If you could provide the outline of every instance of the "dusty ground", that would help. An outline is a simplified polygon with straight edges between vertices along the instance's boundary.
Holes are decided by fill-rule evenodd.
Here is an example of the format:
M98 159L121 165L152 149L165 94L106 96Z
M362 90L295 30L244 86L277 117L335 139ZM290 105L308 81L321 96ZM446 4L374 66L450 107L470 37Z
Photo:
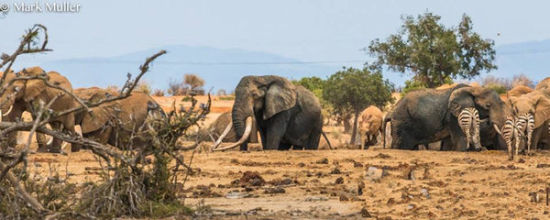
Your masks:
M507 162L504 152L467 152L406 151L375 148L363 151L359 150L281 151L270 151L199 153L194 156L192 166L201 170L197 174L190 176L184 190L186 204L205 211L205 215L216 215L231 218L257 217L286 218L294 217L315 219L358 218L364 215L380 218L389 216L393 219L416 218L455 219L459 218L470 219L488 218L513 219L550 219L550 206L546 206L546 189L550 182L550 152L539 152L518 162ZM71 176L70 180L79 183L97 180L99 166L90 152L80 152L67 155L35 154L30 157L32 168L47 174L52 166L62 173L68 172ZM246 172L257 172L258 177ZM191 157L188 152L185 157L188 161Z
M333 143L340 149L312 151L259 151L258 146L253 146L251 152L237 152L196 153L193 158L192 167L201 170L190 177L181 193L186 204L201 211L207 217L237 219L249 218L254 219L268 218L273 219L341 219L370 217L387 219L550 219L550 206L546 205L546 187L550 187L550 152L538 152L533 156L522 156L520 161L512 162L507 160L504 152L489 151L485 152L455 152L390 150L373 147L368 150L342 149L349 136L341 132L341 128L330 127L325 129ZM68 173L72 182L80 183L97 180L100 167L90 152L83 151L66 155L34 154L29 157L31 169L47 175L53 167L62 174ZM229 110L231 105L223 102L213 106ZM212 121L221 111L215 110L206 123ZM191 160L191 152L185 154L185 161ZM170 99L166 97L165 102L171 103ZM183 173L179 179L184 180Z

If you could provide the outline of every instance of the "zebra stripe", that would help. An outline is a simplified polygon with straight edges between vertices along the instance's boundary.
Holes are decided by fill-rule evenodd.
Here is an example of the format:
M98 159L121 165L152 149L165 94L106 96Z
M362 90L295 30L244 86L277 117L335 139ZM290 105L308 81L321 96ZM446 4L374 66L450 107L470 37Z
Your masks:
M479 128L480 120L478 110L472 107L468 107L463 109L458 116L458 122L459 126L462 130L466 136L466 147L468 150L470 142L474 143L474 146L476 149L481 147L479 137L480 139Z
M527 154L529 154L531 145L532 134L534 130L535 122L534 117L532 114L526 113L525 114L519 115L516 120L516 127L518 134L518 138L527 139ZM518 145L519 147L519 144L515 144ZM518 149L515 150L518 151Z
M515 130L516 122L516 121L514 117L508 116L502 129L502 135L506 143L508 150L509 158L513 160L513 152L512 145L515 140L517 136L516 128Z

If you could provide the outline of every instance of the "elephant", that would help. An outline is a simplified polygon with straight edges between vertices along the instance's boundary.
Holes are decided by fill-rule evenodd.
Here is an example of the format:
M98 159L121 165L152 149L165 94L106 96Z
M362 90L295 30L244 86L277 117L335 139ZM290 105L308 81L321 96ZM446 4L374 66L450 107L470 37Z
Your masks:
M534 91L532 88L522 85L517 85L519 86L516 86L507 92L506 95L508 98L513 97L518 97L531 92Z
M83 136L104 144L109 144L124 149L131 147L145 147L151 143L151 137L147 137L146 134L135 136L132 135L145 129L144 125L149 116L153 119L165 120L166 116L161 107L147 94L140 92L132 92L130 96L124 99L111 102L103 103L96 107L92 107L90 112L85 111L77 112L75 118L76 124L80 125ZM98 88L90 88L88 89L79 89L75 90L76 95L91 103L119 94L112 91Z
M0 111L4 121L16 121L20 119L24 111L29 111L34 119L37 115L36 109L41 103L45 105L57 97L50 107L52 111L59 112L76 107L78 104L73 97L60 89L47 86L45 82L41 79L21 79L15 81L7 87L6 91L0 98L1 102ZM25 77L42 76L47 77L48 83L62 88L72 93L72 86L68 79L57 72L51 71L47 73L40 67L25 68L15 74L11 71L6 77L6 82L9 82L16 77ZM70 113L65 115L54 118L50 124L53 129L64 132L74 134L74 113ZM47 144L43 134L37 133L37 141L39 146L38 151L41 152L60 153L62 148L62 141L56 138L52 138ZM79 150L78 145L72 145L70 150L74 152ZM10 134L10 144L15 143L14 139L14 134Z
M546 95L550 97L550 77L547 77L539 82L536 87L535 90L537 90L541 91Z
M212 148L216 150L225 150L240 146L241 151L248 151L249 136L252 129L252 123L256 123L261 139L261 143L264 150L287 150L293 147L296 149L306 149L310 150L318 148L320 137L322 133L323 121L320 103L313 93L301 86L294 85L288 80L282 77L270 75L264 76L246 76L241 79L235 90L236 97L232 110L232 125L239 139L239 141L226 147L216 149L225 136L223 134L216 142Z
M514 136L516 143L516 155L520 148L527 149L527 154L529 154L530 149L536 149L542 140L548 141L550 137L549 122L550 124L550 98L546 96L541 90L536 90L532 92L518 97L510 98L512 109L512 114L515 121L514 125L515 131L519 133ZM513 157L512 150L509 142L508 144L509 154L511 160ZM503 133L508 133L503 128Z
M199 136L199 140L204 141L213 140L211 139L216 138L212 141L216 141L223 133L225 128L230 124L232 120L232 116L231 112L224 112L216 118L216 120L209 125L208 128L199 130L198 134ZM235 131L232 126L228 126L230 127L229 133L227 133L225 137L222 141L225 142L238 142ZM258 143L257 129L253 122L252 127L249 143Z
M359 119L359 132L361 136L361 145L362 149L368 149L368 147L377 143L377 139L379 132L383 132L382 127L383 114L381 110L377 107L371 105L361 112Z
M440 90L430 89L426 89L413 91L404 96L395 106L392 112L384 119L383 130L387 122L391 122L391 131L392 141L391 148L400 149L418 149L418 145L427 145L434 142L443 141L441 148L443 150L454 150L463 151L467 150L467 141L464 132L459 125L458 116L465 108L475 108L478 112L481 121L479 127L482 139L482 143L474 146L478 151L482 144L484 138L487 145L493 145L499 148L504 148L505 144L502 138L495 130L495 126L503 126L508 109L495 91L489 89L478 87L472 87L464 84L460 84L452 88Z

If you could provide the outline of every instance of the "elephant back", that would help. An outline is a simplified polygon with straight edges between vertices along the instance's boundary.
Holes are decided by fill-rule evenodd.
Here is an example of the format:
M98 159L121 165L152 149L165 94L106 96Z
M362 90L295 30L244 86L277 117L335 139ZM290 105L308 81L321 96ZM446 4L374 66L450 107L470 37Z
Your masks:
M507 93L507 97L518 97L524 94L526 94L531 92L534 90L531 88L523 85L520 85L516 86L509 91Z
M141 92L133 92L129 97L116 102L115 107L115 111L117 115L117 119L121 122L122 127L126 130L131 131L136 129L144 123L148 115L149 108L148 107L149 103L153 103L159 106L153 98L146 94Z
M75 95L81 99L90 103L96 103L104 99L114 96L118 96L118 93L114 91L97 87L91 87L89 88L78 88L74 90Z
M538 83L535 90L537 90L543 92L546 96L550 97L550 77L547 77Z

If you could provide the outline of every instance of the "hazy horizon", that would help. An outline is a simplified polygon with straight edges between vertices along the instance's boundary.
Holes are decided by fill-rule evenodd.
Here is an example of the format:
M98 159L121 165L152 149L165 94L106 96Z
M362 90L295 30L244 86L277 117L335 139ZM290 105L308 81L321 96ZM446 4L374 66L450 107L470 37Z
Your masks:
M306 0L260 1L245 0L231 1L138 1L99 1L66 1L81 6L79 13L17 13L12 9L8 15L0 19L0 26L5 30L0 37L0 52L11 52L16 46L21 34L35 23L41 23L48 27L50 42L49 47L55 50L45 55L36 55L21 57L20 66L57 60L98 57L112 57L172 45L242 50L272 54L304 62L304 66L315 64L361 67L370 57L361 49L369 45L370 41L377 38L384 39L391 34L396 33L402 23L401 15L417 15L428 11L441 16L441 22L447 26L456 26L465 12L473 19L474 28L482 37L494 40L497 46L550 39L550 14L545 12L550 2L542 1L505 2L501 1L438 1L432 0L414 1L334 1L328 0L310 1ZM12 1L8 4L24 2L33 3L37 1ZM182 74L190 71L181 68Z

